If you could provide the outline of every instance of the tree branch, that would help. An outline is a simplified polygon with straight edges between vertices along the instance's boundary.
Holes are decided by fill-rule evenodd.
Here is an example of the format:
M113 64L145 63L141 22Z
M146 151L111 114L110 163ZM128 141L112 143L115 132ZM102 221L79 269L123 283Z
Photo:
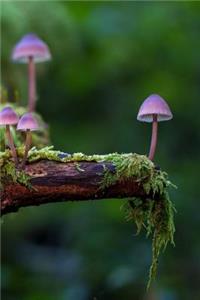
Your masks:
M117 198L126 198L135 196L142 197L147 197L147 196L143 188L134 177L128 179L122 178L119 181L108 187L102 188L102 182L105 172L105 168L113 174L115 173L115 166L110 162L97 162L93 161L89 162L59 162L47 160L42 160L26 165L25 172L30 178L31 189L21 184L7 181L4 187L1 197L1 215L16 211L21 207L44 204L46 203L55 202L79 200L95 200Z

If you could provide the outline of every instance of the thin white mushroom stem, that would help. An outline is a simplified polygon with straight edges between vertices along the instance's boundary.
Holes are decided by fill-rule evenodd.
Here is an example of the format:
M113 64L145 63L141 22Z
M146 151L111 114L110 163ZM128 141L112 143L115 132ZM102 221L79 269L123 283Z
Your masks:
M17 166L18 162L17 155L14 143L13 138L11 134L10 127L9 125L6 125L6 135L9 145L9 146L11 150L14 161L16 166Z
M29 95L28 106L28 110L29 112L33 112L35 110L36 102L36 76L35 65L34 60L32 56L29 57L28 68L28 76L29 84L28 91Z
M21 166L22 168L22 170L25 166L27 159L29 150L31 145L32 139L31 131L29 130L30 129L26 130L26 136L25 147L25 151Z
M151 142L150 149L148 157L151 160L155 159L154 158L157 142L157 138L158 126L157 115L155 114L153 114L152 132Z

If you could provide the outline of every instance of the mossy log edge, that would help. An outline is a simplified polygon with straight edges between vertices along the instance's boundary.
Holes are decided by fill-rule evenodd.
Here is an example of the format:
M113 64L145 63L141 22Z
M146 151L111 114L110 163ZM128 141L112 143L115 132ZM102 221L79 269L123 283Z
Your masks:
M168 243L174 244L173 236L175 231L174 222L174 216L175 208L169 197L168 190L169 186L174 186L168 179L167 173L164 172L145 156L134 153L122 154L116 153L112 153L105 155L86 155L81 152L70 154L54 150L51 146L40 149L32 148L29 152L28 160L24 170L15 167L10 150L0 152L1 182L0 186L1 192L1 211L2 215L17 211L22 207L65 201L112 199L123 198L126 215L127 219L133 220L137 227L137 233L139 233L143 227L146 231L148 236L152 234L152 262L149 274L148 288L155 277L157 268L158 258L161 251L165 249ZM17 152L20 165L24 155L24 147L18 147Z
M47 160L43 160L28 164L27 163L24 172L29 178L30 187L17 183L9 181L5 184L1 197L1 214L3 215L12 212L16 212L19 208L27 206L34 206L53 202L87 200L95 200L116 198L143 197L147 197L142 185L136 179L132 178L126 179L122 178L115 183L107 187L102 187L102 181L104 177L105 169L112 173L115 173L115 166L109 162L78 162L78 166L76 162L66 162L66 163Z

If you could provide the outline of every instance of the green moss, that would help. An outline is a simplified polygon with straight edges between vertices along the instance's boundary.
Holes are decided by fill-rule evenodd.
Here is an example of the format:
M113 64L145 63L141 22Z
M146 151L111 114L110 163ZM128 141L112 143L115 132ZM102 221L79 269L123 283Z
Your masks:
M29 188L31 188L31 184L29 182L30 177L23 171L16 168L14 162L7 160L6 162L1 165L1 185L0 187L2 190L5 183L6 182L13 182L21 184Z
M169 197L168 191L168 187L175 187L168 179L167 173L160 170L155 167L154 163L149 160L146 156L134 154L119 154L115 153L104 157L104 161L111 161L115 167L115 172L110 172L109 170L105 170L105 175L102 182L102 188L108 187L118 181L134 178L143 188L147 197L129 199L125 206L126 216L128 220L133 220L137 227L137 233L138 235L143 227L146 230L147 236L152 235L152 263L150 268L149 277L147 288L149 288L156 275L158 259L162 248L164 251L168 243L174 244L174 240L173 238L175 230L174 221L174 215L175 209Z
M165 250L168 243L174 244L174 234L175 230L174 221L174 215L175 209L171 201L170 201L168 193L164 190L163 193L158 195L156 198L143 198L145 199L134 198L128 201L125 206L127 220L133 220L137 227L137 233L138 235L143 227L146 230L147 236L152 235L152 263L150 268L149 277L147 288L149 288L156 275L157 269L158 260L161 250Z
M152 235L152 262L149 275L148 287L149 287L156 274L158 258L161 250L165 250L168 243L174 244L173 236L175 231L174 222L174 207L169 198L168 189L172 184L168 179L167 173L164 172L155 167L154 163L145 156L136 154L120 154L116 153L105 155L86 155L82 153L67 154L60 151L56 151L51 147L45 147L39 150L34 147L29 151L28 162L31 163L42 159L63 162L76 162L76 167L79 172L85 171L80 167L79 162L84 161L111 162L114 166L113 170L108 170L104 164L104 175L101 184L101 189L108 187L118 181L125 180L132 178L145 190L145 197L128 199L124 207L125 207L126 216L128 220L133 220L137 227L138 235L143 227L146 230L147 236ZM0 153L0 165L2 168L4 175L8 175L14 182L18 182L22 184L28 185L28 176L22 172L16 171L13 163L10 159L11 155L9 149ZM19 147L17 151L19 159L23 157L24 153L24 147Z

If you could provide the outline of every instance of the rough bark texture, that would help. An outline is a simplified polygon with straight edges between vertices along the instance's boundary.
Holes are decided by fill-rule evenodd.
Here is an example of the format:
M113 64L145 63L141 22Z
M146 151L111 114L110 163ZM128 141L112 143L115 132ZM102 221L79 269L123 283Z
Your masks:
M26 187L17 183L9 182L5 185L1 197L1 214L17 211L20 207L43 204L53 202L84 200L93 200L113 198L125 198L135 196L145 196L145 193L142 187L133 178L130 180L123 180L123 178L117 183L106 188L102 189L102 183L105 167L114 173L116 168L110 163L106 162L102 163L98 162L79 162L78 165L74 162L61 163L53 161L44 160L26 165L25 172L31 177L30 182L32 186L32 190Z

